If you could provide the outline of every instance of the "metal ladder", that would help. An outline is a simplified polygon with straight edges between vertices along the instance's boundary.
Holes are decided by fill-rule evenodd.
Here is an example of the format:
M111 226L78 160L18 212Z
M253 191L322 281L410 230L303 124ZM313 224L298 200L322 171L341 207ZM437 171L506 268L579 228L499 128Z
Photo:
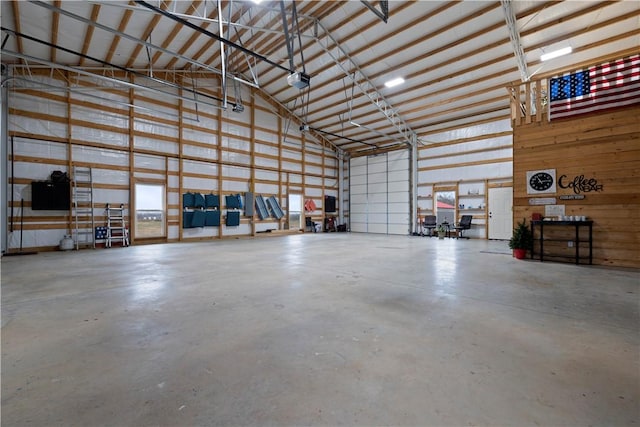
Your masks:
M88 247L95 248L95 234L94 209L93 192L92 169L89 167L81 167L73 165L72 190L72 207L73 227L72 232L76 251L81 247Z
M124 212L125 209L122 203L119 208L111 207L109 203L106 205L107 223L107 233L105 246L108 248L112 246L112 242L121 243L123 247L129 246L129 241L128 230L126 226Z

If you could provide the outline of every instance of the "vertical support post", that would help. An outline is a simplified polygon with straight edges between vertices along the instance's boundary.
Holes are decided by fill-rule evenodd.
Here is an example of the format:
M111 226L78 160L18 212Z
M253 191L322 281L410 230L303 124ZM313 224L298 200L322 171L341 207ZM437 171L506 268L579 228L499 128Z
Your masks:
M73 158L72 141L71 106L71 91L67 89L66 94L66 109L67 119L66 123L67 129L66 137L67 141L67 166L68 176L73 178L72 175ZM70 206L69 212L67 223L68 227L68 232L71 236L73 226L72 221L73 217L72 213L73 211ZM69 71L64 71L65 82L70 82ZM74 202L72 202L72 197L70 197L70 205ZM64 83L67 85L69 83Z
M338 204L339 218L338 224L345 224L344 217L344 151L340 150L337 154L338 154Z
M535 101L536 105L536 122L541 122L542 116L542 110L543 106L542 99L542 87L541 80L537 80L536 83L536 97Z
M129 187L129 245L135 245L135 214L134 209L135 199L134 201L135 185L134 160L135 159L134 146L135 139L134 136L134 125L135 117L134 108L129 106ZM134 87L129 88L129 101L131 105L134 105L135 99ZM121 213L123 218L123 228L122 232L124 237L126 230L125 231L124 208ZM135 79L133 75L130 77L131 82L135 83Z
M8 233L7 226L8 196L7 192L8 186L8 134L7 130L8 120L8 89L4 83L8 76L8 68L3 64L1 73L2 85L0 85L0 141L1 151L0 155L2 167L0 169L0 241L2 245L1 250L4 254L8 249Z
M412 135L412 140L410 156L410 173L409 177L410 183L410 227L409 234L411 234L413 230L417 230L418 221L417 214L417 210L418 202L417 204L418 186L418 159L417 136L414 132Z
M256 105L255 96L255 88L248 89L252 92L249 103L251 111L250 112L251 116L250 139L250 176L249 191L254 194L255 199L255 183L256 179L255 174L255 136L256 112L255 103ZM256 236L255 212L254 215L249 219L250 223L251 236Z
M217 156L218 190L218 194L220 202L221 218L220 226L218 228L218 238L221 239L223 238L224 222L222 214L223 200L223 165L222 161L223 157L222 152L222 130L223 118L222 116L224 109L218 109L217 124ZM223 80L221 78L221 85Z

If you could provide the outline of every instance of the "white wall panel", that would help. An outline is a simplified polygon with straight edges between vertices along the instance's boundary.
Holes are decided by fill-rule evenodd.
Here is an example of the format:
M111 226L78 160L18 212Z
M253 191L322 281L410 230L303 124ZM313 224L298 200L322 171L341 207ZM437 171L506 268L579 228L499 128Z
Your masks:
M192 141L209 144L215 147L216 146L217 136L215 131L208 131L198 130L187 128L183 128L182 136L185 141Z
M100 148L72 145L72 158L74 162L83 162L117 166L129 166L129 154L126 152L111 150Z
M255 171L255 178L259 180L263 180L278 181L278 173L274 171L267 171L258 169L256 170Z
M305 170L306 173L320 175L322 174L322 168L320 167L315 166L311 165L306 165Z
M183 206L181 204L181 195L176 192L169 192L167 196L167 204Z
M179 233L180 227L178 226L173 225L169 225L167 229L167 235L168 239L178 239L179 237Z
M183 155L186 156L199 157L197 158L208 159L214 161L218 160L218 153L217 149L213 148L207 148L190 145L186 144L183 147Z
M278 185L267 184L261 183L256 183L255 188L255 193L258 194L265 196L273 195L278 193Z
M314 176L309 176L311 177L307 177L306 182L307 185L314 185L321 186L322 184L322 179Z
M386 222L384 223L375 223L369 222L367 229L367 232L370 233L383 234L387 234L388 232L388 228Z
M213 177L217 177L218 171L218 166L215 164L213 164L188 160L183 160L183 172L187 173L202 174L209 175Z
M282 169L289 171L293 171L300 172L302 171L302 167L301 164L292 162L282 161ZM311 172L307 170L306 173L311 173Z
M201 191L216 190L218 183L217 178L213 178L209 179L195 177L183 176L183 189L189 189Z
M406 192L392 192L388 193L387 201L390 203L409 203L410 199L409 193L408 191Z
M13 167L14 178L30 178L34 180L48 180L51 174L55 170L59 170L64 172L68 171L66 166L44 163L36 163L16 161L12 167ZM11 173L9 173L9 177L11 177Z
M30 133L37 135L48 135L59 138L67 138L67 127L65 123L59 123L54 121L50 121L30 118L28 117L20 117L11 115L9 121L9 127L11 131L14 131Z
M310 197L315 197L313 198L321 199L322 197L322 190L317 188L307 188L306 191L306 195ZM316 205L320 208L323 204L322 200L319 204L316 200Z
M134 167L138 168L157 169L155 170L165 171L165 159L164 157L135 153L134 156Z
M249 191L249 182L227 181L223 181L222 191L226 191L230 192L243 193Z
M135 136L134 141L134 147L137 149L149 150L153 151L158 152L176 155L178 154L178 146L177 142L173 142L158 140L152 138L139 136Z

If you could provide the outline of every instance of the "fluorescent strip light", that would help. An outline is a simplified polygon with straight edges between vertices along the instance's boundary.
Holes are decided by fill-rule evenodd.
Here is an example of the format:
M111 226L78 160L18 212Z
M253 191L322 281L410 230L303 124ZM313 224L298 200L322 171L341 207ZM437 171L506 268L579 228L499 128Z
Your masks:
M545 61L569 54L572 52L572 48L569 46L564 48L547 53L541 55L540 58L541 61Z
M404 83L405 81L402 77L398 77L398 78L393 79L386 82L385 85L385 86L389 88L397 86Z

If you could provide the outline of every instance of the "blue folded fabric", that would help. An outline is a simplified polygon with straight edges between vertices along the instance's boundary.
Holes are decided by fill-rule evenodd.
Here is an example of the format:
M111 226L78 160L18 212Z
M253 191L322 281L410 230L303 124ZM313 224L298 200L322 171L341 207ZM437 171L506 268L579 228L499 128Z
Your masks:
M239 226L240 222L240 212L238 211L228 211L226 215L226 225L229 226Z
M205 208L219 208L220 206L219 196L214 194L208 194L204 196L205 198Z
M195 202L193 193L184 193L182 196L183 204L183 208L189 207L193 207Z
M194 202L193 206L197 208L204 208L205 206L205 199L203 195L199 193L194 193Z
M220 212L219 210L215 210L213 211L205 211L205 226L219 226L220 224Z
M204 227L205 225L205 211L197 210L193 212L193 215L191 225L193 227Z
M191 211L183 211L183 228L190 228L192 227L193 213L195 212Z

